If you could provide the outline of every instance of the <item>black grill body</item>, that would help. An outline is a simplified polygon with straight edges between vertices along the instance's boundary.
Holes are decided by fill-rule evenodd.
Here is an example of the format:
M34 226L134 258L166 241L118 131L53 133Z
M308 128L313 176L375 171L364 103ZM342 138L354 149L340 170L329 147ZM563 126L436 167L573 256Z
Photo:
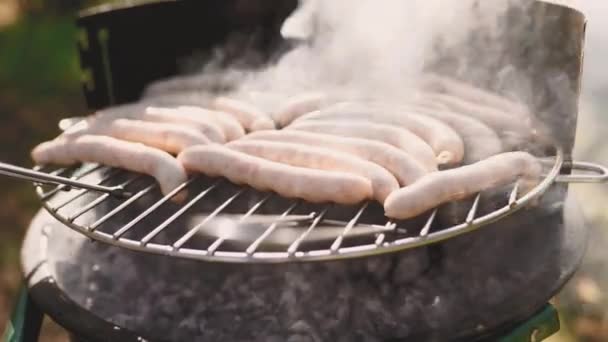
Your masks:
M284 43L279 33L281 23L295 8L297 1L291 0L188 0L176 1L166 0L145 4L95 8L82 12L77 22L79 29L79 50L83 75L83 90L89 107L95 109L137 100L147 84L153 81L187 71L186 62L189 56L211 57L211 50L230 38L240 34L243 38L243 50L254 50L262 55L262 63L276 53ZM240 57L238 49L227 60Z

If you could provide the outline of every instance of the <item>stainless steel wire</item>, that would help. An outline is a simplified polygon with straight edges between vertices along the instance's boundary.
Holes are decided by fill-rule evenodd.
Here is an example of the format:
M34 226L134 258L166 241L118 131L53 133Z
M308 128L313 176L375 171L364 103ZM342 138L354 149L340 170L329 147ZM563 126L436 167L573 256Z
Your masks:
M373 203L364 203L355 209L349 219L336 219L334 213L344 213L344 209L334 205L318 206L313 210L309 210L311 205L298 200L283 199L272 193L261 194L247 187L237 187L222 179L212 179L201 176L191 179L166 196L159 195L156 183L143 176L122 172L107 171L96 185L125 188L132 196L122 199L94 191L95 186L80 190L74 189L67 193L56 189L45 192L39 183L35 186L45 208L62 223L94 240L137 251L215 262L244 263L272 263L348 259L401 251L436 243L477 230L523 208L546 192L558 178L563 162L563 156L560 151L553 159L543 180L534 188L520 197L520 189L517 183L507 194L501 207L488 213L480 213L481 194L477 194L465 216L460 223L442 227L437 218L439 209L432 210L427 217L422 219L419 229L404 226L404 222L394 222L384 216L371 223L361 221L372 210ZM249 229L257 235L246 243L236 244L230 234L219 236L208 229L219 218L231 218L234 225ZM170 201L181 190L188 190L190 199L178 206ZM172 241L157 241L160 235L169 231L180 232ZM184 226L184 219L206 214L190 228ZM82 205L76 202L86 194L98 196ZM165 217L150 224L146 218L163 212ZM76 171L76 180L99 169L87 172L77 171L91 166L86 165ZM57 204L51 200L61 194L68 197ZM284 241L277 244L274 237L281 234ZM96 212L92 219L84 220L89 212ZM284 242L285 231L289 231L290 240ZM269 202L283 203L281 209ZM301 209L310 211L302 214L296 212ZM123 218L127 212L131 214L129 219ZM114 180L119 174L127 177ZM585 170L591 169L591 165L585 164ZM207 242L203 245L199 243L201 239ZM335 232L328 235L319 232Z

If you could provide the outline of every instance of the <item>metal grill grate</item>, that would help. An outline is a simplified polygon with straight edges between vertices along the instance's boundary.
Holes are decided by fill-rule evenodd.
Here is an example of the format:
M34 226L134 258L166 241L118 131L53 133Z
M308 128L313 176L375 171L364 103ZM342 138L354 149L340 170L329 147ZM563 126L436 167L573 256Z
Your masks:
M297 200L284 199L273 193L261 193L249 188L236 186L223 179L214 179L201 176L194 177L166 196L160 195L155 181L149 177L103 166L87 164L74 168L45 171L50 174L60 175L91 184L114 188L123 187L131 194L128 198L119 198L111 194L84 189L75 189L65 185L51 186L36 183L37 192L45 208L56 218L73 229L95 240L133 250L177 257L210 261L242 263L246 262L269 263L297 261L314 261L355 258L405 250L435 243L476 230L521 209L540 196L556 181L563 163L563 157L560 151L551 161L544 179L532 190L523 196L519 196L517 185L487 194L480 193L470 201L460 202L456 207L462 213L446 220L440 207L419 218L402 222L394 222L384 217L382 207L373 201L357 207L347 207L335 205L314 205ZM182 190L188 191L188 199L180 204L173 203L172 198Z

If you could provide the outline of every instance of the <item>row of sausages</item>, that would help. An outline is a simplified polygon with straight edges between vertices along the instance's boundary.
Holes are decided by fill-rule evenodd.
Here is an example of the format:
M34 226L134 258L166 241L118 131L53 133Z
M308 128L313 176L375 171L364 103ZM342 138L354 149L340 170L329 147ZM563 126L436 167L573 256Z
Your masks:
M522 105L449 79L431 76L425 80L426 90L398 103L377 100L347 101L321 93L310 93L290 98L271 111L240 99L220 97L211 100L186 92L158 94L134 104L102 110L66 131L56 139L38 145L31 154L38 164L71 164L79 162L94 162L151 175L157 179L163 193L167 194L186 180L188 172L224 177L237 184L246 184L263 191L273 191L283 196L303 199L307 201L353 204L372 198L384 204L387 216L399 219L410 218L445 202L466 197L489 188L523 179L528 186L540 178L541 168L536 158L526 152L510 152L521 142L535 139L532 117Z

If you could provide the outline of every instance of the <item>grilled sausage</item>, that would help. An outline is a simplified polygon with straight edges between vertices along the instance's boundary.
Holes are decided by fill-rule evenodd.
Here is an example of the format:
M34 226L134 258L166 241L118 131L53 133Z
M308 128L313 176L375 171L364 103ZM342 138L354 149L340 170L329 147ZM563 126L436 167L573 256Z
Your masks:
M481 104L493 108L499 109L505 112L524 118L529 116L528 109L522 104L490 92L456 80L434 74L427 74L422 80L421 85L423 89L429 91L449 94L460 98L472 103Z
M124 140L143 144L148 146L157 148L170 153L178 153L187 147L202 144L207 144L212 141L196 129L173 124L165 124L136 120L122 119L118 119L107 122L91 120L88 125L77 124L73 129L70 129L63 134L64 137L74 137L78 135L105 135Z
M268 113L275 113L280 103L284 102L285 95L281 93L265 91L244 91L242 98L255 105L259 109ZM273 115L273 120L275 119L274 114Z
M387 120L382 118L383 114L390 113L400 116L414 114L421 114L430 116L443 122L454 129L461 137L465 147L464 163L468 164L473 163L487 158L503 151L503 144L497 134L489 127L481 121L465 115L455 113L449 110L447 106L438 103L434 104L411 100L406 103L376 103L375 105L386 109L386 111L379 113L373 121L380 122ZM393 122L395 119L389 119L388 122Z
M220 126L210 120L198 120L195 125L189 126L203 134L213 142L218 143L222 143L226 142L226 137L223 131ZM143 115L144 119L151 119L152 121L156 121L160 125L164 125L164 123L159 123L158 121L162 122L159 115L155 115L153 110L152 112L153 114L147 115L149 114ZM185 127L183 125L174 125L178 126Z
M409 98L404 102L414 106L437 110L449 110L448 106L440 102L430 99L427 97L418 95L412 98Z
M503 149L502 143L498 135L490 128L484 124L472 118L445 111L430 111L425 114L445 122L460 134L465 146L465 154L464 163L473 163L487 158L494 155L501 153Z
M444 203L465 198L492 187L506 185L521 178L526 182L532 183L538 181L542 170L541 165L535 157L525 152L508 152L491 157L477 163L449 170L429 174L411 185L394 192L386 199L384 206L386 216L397 219L408 219L423 213Z
M222 118L219 114L214 120L202 118L198 119L188 119L188 116L197 116L186 114L177 116L176 114L181 112L175 109L155 107L150 107L148 103L141 102L107 108L99 111L94 115L88 118L89 126L93 126L100 128L104 125L110 125L112 121L125 118L158 122L163 122L187 124L198 130L213 142L222 143L226 141L226 135L223 129L225 122L231 119L229 116ZM239 124L232 119L233 123L229 124L230 134L234 134L234 126ZM185 113L185 110L180 111Z
M140 119L145 110L148 105L146 103L138 102L134 102L136 103L131 103L119 105L101 109L95 112L96 113L88 118L93 118L96 120L103 120L108 121L122 118L135 119Z
M212 105L214 109L227 113L233 116L246 130L251 131L275 129L275 125L273 120L268 115L249 103L244 102L234 99L223 97L219 97L214 100Z
M209 130L209 127L219 127L227 142L242 137L245 133L243 127L231 116L225 113L204 109L200 107L190 106L181 106L177 108L168 108L150 107L146 108L146 113L144 119L157 122L166 122L187 125L197 129L204 133Z
M275 121L280 127L284 127L290 124L294 120L303 115L319 109L327 100L327 96L323 93L317 92L312 93L305 93L288 99L286 103L279 108L274 116Z
M293 123L296 124L305 120L341 120L346 121L355 119L373 122L380 122L386 124L396 125L408 130L423 139L436 153L439 164L455 164L461 162L464 155L464 143L458 134L450 127L444 123L436 119L422 115L395 115L396 113L388 111L385 107L369 104L363 105L355 103L344 102L316 112L310 113L301 117Z
M231 149L221 145L202 145L186 149L177 158L187 170L194 172L200 172L210 176L222 176L237 184L246 184L260 191L273 191L284 197L297 198L316 203L323 202L333 202L341 204L355 204L372 197L372 191L371 182L364 177L343 172L311 169L287 165L271 161Z
M163 194L167 194L187 180L185 170L179 162L166 152L140 144L123 141L107 136L84 135L71 138L60 138L40 144L32 150L32 159L39 164L48 164L52 163L64 165L69 165L81 162L93 162L103 164L149 175L157 179Z
M151 106L166 107L189 106L196 106L205 108L209 108L212 104L213 98L210 94L194 91L190 91L192 92L175 93L160 95L142 99L138 102Z
M436 101L444 104L454 111L477 119L491 127L501 135L511 135L516 134L527 138L533 134L533 129L529 118L522 118L510 112L503 112L495 108L484 106L469 102L454 96L444 94L432 93L428 93L424 95L430 100Z
M384 124L377 124L369 122L354 121L350 122L343 121L335 121L316 120L312 121L299 121L285 128L285 130L295 130L326 134L345 137L352 137L378 141L392 145L404 151L409 154L423 165L427 170L432 171L436 170L438 161L432 149L424 141L414 134L404 129Z
M479 161L500 153L503 151L503 145L498 135L489 127L480 121L470 117L445 110L432 109L424 106L406 104L399 107L401 112L406 113L412 113L428 115L444 122L453 128L461 137L464 143L465 149L465 155L464 162L468 164Z
M279 130L275 131L264 131L251 133L240 140L255 140L272 141L301 144L332 149L351 154L382 166L393 174L402 186L409 185L427 173L425 167L410 155L392 145L377 141L355 138L344 137L321 134L303 131L289 130Z
M294 166L333 171L339 171L362 176L370 180L372 185L373 193L374 198L382 204L390 193L398 189L399 185L396 179L390 172L378 165L342 152L324 148L314 147L299 144L267 141L239 140L227 144L227 147L261 158Z

